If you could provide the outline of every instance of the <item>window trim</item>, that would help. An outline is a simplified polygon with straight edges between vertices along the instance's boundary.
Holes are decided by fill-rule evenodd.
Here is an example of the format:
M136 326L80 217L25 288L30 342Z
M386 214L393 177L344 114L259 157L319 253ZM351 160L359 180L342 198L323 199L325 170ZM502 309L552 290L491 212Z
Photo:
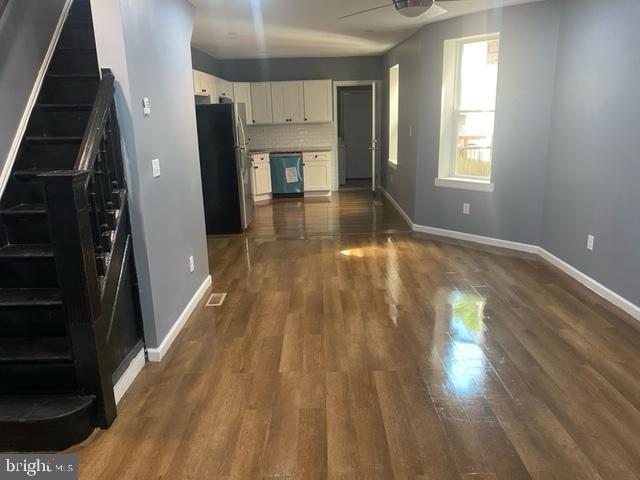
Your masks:
M388 155L387 162L392 168L396 169L398 165L399 130L400 92L400 65L398 63L391 66L388 71L389 79L389 118L388 135L389 139L388 146ZM395 72L395 83L396 81L395 90L396 103L395 107L396 119L395 125L396 127L394 136L391 132L392 124L391 120L392 116L391 106L392 98L392 87L391 83L392 79L392 72ZM392 138L395 137L395 156L391 156L392 148Z
M453 188L477 191L494 192L494 186L492 182L493 172L494 141L492 136L491 149L492 158L491 165L491 171L489 177L482 177L460 176L455 175L457 146L457 124L461 110L459 110L460 98L460 66L462 49L465 44L482 41L501 40L500 32L494 32L483 34L445 40L444 44L441 111L440 143L438 165L438 176L433 184L438 187ZM478 110L478 112L492 112L495 118L496 112L495 108L491 110Z

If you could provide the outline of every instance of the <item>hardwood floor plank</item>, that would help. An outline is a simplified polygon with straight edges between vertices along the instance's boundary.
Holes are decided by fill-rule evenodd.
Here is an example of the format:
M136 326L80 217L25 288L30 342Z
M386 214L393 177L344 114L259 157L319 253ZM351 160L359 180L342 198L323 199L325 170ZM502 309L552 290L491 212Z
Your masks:
M410 232L401 217L384 199L377 203L368 192L351 192L320 201L283 200L259 208L259 218L245 235L208 238L213 291L228 293L221 307L198 307L161 364L147 364L119 405L115 425L68 450L79 454L81 479L335 479L599 480L640 478L640 332L629 326L629 317L560 272L529 255Z

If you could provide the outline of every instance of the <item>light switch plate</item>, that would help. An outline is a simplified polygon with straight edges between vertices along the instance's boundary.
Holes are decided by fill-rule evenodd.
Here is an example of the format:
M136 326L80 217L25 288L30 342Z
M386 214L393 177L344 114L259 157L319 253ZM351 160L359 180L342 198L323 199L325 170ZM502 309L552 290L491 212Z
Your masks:
M463 203L463 214L465 215L469 215L470 213L470 204L468 203Z
M151 112L150 101L148 97L144 97L143 100L143 113L145 117L146 117L150 116Z
M153 178L156 178L160 176L161 174L159 159L153 159L152 162L152 166Z
M195 269L195 265L194 258L195 257L191 256L189 258L189 264L190 272L193 273Z
M588 235L587 238L587 248L589 251L593 251L594 249L594 245L595 237L592 235Z

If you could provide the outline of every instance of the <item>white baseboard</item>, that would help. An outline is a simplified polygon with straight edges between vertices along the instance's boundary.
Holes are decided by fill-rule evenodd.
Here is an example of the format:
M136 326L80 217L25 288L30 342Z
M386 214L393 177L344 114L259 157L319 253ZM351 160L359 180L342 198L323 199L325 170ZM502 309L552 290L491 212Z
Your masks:
M184 327L190 316L194 311L212 283L212 279L210 274L204 281L195 293L161 343L158 348L147 348L148 357L150 362L160 362L166 354L180 332Z
M4 164L0 170L0 197L1 197L7 185L24 135L33 109L36 103L47 71L68 14L72 4L73 0L66 0L46 53L37 75L31 92L24 110L6 159Z
M560 270L625 312L636 320L640 321L640 307L600 283L556 256L539 246L472 234L415 224L394 199L383 187L379 188L409 224L414 231L439 236L486 245L535 254Z
M379 189L398 211L407 223L413 230L416 226L413 221L409 216L402 208L388 191L382 186L378 186L377 189Z
M145 365L145 359L144 348L141 348L137 355L131 361L127 369L119 379L114 387L114 393L116 404L120 401L135 379Z
M635 319L640 321L640 306L634 304L628 300L572 266L543 248L539 247L538 255L548 262L556 267L582 284L603 298L619 308Z
M483 236L433 227L425 226L415 224L413 230L415 231L428 234L461 240L464 241L497 247L529 253L538 254L539 252L539 247L534 245L511 241L504 240L492 237Z

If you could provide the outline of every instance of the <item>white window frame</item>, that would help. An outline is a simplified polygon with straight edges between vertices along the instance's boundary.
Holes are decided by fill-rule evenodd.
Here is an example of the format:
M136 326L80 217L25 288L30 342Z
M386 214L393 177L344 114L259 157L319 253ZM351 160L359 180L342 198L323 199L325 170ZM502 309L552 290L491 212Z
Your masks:
M395 168L398 164L399 126L400 94L400 67L398 63L389 68L389 130L388 161L389 165ZM395 87L392 85L395 77Z
M458 109L460 94L460 72L462 49L465 44L483 41L500 40L500 32L446 40L444 44L442 97L438 177L434 182L437 187L453 188L478 191L493 192L495 187L492 181L492 175L488 178L469 177L455 175L455 165L457 150L457 138L459 114L467 112ZM492 141L492 159L491 166L493 171L493 152L494 146ZM489 112L493 112L495 117L495 110L485 110Z

